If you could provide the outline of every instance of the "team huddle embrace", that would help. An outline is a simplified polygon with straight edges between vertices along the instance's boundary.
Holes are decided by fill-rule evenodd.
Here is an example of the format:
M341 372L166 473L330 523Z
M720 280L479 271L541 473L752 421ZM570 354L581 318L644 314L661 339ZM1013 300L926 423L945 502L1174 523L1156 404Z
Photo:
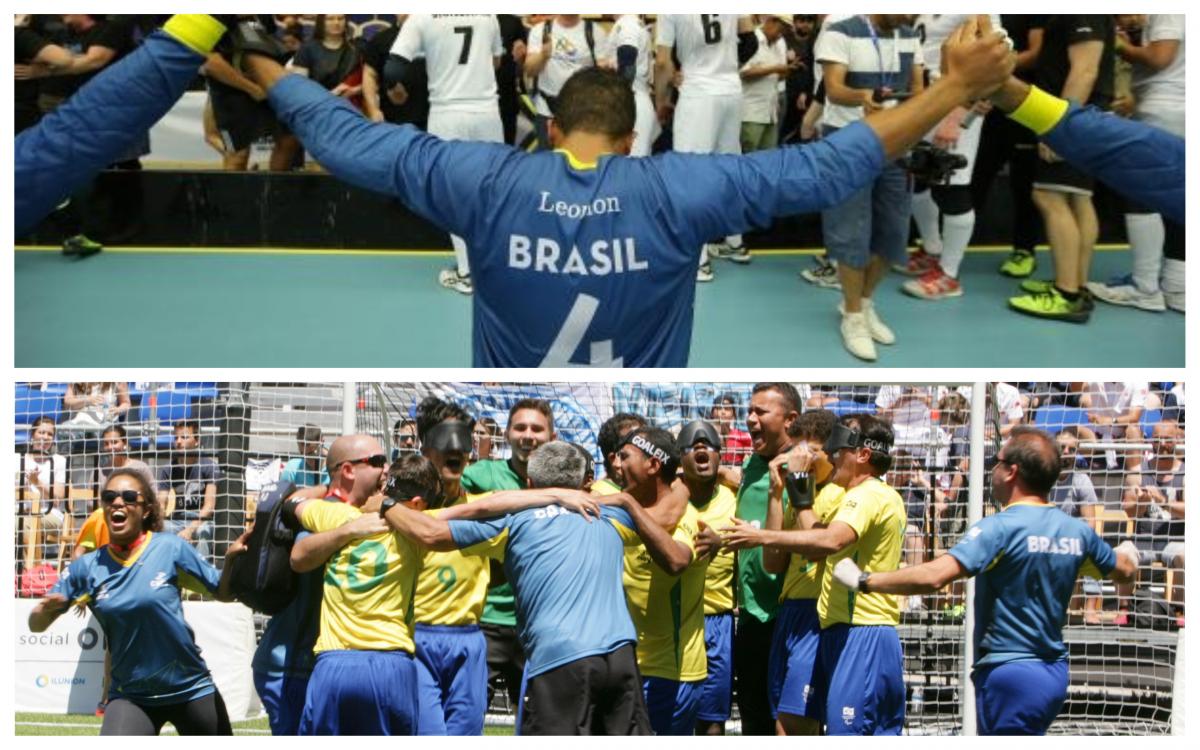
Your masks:
M980 733L1044 734L1066 698L1066 649L1061 639L1067 604L1079 573L1131 581L1137 559L1046 501L1062 466L1055 441L1040 431L1018 426L996 456L990 489L1000 511L974 524L946 555L900 570L907 519L904 500L887 482L895 439L890 424L874 415L805 411L794 385L762 382L754 387L746 420L752 453L740 467L722 466L723 439L716 425L701 419L686 424L674 435L636 414L618 413L603 424L597 439L605 473L596 480L590 450L557 439L550 403L528 398L512 404L505 429L511 457L470 463L474 418L461 407L429 396L415 410L420 450L388 455L373 435L342 435L329 446L321 486L277 488L261 505L256 528L230 545L220 572L174 535L162 534L161 510L147 477L135 470L112 472L100 495L111 543L78 559L30 615L30 628L40 633L73 604L90 608L111 644L112 677L102 734L157 734L168 721L182 734L230 734L230 723L219 692L182 615L181 588L248 603L272 614L251 667L274 734L482 734L491 690L501 676L517 710L516 731L528 735L723 734L736 693L743 734L901 734L906 695L897 596L932 592L959 578L977 575L974 681ZM286 545L285 595L264 606L263 587L244 584L246 567L261 569L267 537Z

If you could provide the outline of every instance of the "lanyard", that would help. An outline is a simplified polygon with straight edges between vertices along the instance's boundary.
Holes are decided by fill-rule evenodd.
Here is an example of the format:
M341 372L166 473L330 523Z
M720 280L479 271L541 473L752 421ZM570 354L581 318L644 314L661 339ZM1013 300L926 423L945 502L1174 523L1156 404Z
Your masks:
M881 88L892 89L893 76L894 72L890 71L885 71L882 52L881 43L872 23L869 16L863 16L867 26L872 42L877 54L881 84ZM898 48L896 45L896 30L893 30L893 50L897 52L898 58ZM901 67L897 64L897 68Z

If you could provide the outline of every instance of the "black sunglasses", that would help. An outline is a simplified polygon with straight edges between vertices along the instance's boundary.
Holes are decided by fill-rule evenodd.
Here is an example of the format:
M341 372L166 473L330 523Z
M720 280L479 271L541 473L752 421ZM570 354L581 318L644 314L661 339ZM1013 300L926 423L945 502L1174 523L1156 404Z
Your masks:
M358 459L348 460L339 463L334 467L335 469L344 464L368 464L374 468L383 468L387 462L387 457L383 454L377 454L371 456Z
M119 496L126 505L140 504L143 500L140 501L141 493L135 490L129 489L119 492L112 490L103 490L100 497L102 503L106 505L111 505Z

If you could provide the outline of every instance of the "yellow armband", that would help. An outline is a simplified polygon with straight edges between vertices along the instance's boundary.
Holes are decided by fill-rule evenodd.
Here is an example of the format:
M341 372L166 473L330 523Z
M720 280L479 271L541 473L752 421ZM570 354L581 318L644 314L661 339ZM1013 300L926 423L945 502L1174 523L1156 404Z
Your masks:
M1013 112L1009 116L1012 120L1030 129L1039 136L1043 135L1057 125L1062 119L1069 107L1069 103L1065 100L1047 93L1035 86L1031 86L1029 94L1023 103Z
M169 19L163 27L164 32L199 54L207 56L224 34L227 29L213 16L202 14L176 14Z

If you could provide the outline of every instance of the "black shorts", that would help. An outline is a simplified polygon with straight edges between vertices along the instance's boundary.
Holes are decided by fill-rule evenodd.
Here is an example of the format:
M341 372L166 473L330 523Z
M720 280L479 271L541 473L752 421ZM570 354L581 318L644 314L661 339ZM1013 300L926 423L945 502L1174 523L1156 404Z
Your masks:
M209 695L184 703L156 706L143 706L122 698L110 700L107 704L101 729L101 735L112 736L157 736L165 723L171 723L179 735L232 735L232 729L225 705L219 691L215 691Z
M241 151L250 147L255 141L267 136L285 135L289 132L277 119L267 102L257 102L250 96L242 91L219 85L210 85L209 89L214 118L226 150L231 151Z
M521 735L565 736L588 735L648 735L652 733L643 694L642 679L637 666L635 649L632 644L627 644L607 654L585 657L533 677L525 685L520 728Z
M1064 161L1050 162L1038 158L1035 169L1034 180L1034 188L1050 191L1083 195L1092 195L1094 187L1094 180Z

